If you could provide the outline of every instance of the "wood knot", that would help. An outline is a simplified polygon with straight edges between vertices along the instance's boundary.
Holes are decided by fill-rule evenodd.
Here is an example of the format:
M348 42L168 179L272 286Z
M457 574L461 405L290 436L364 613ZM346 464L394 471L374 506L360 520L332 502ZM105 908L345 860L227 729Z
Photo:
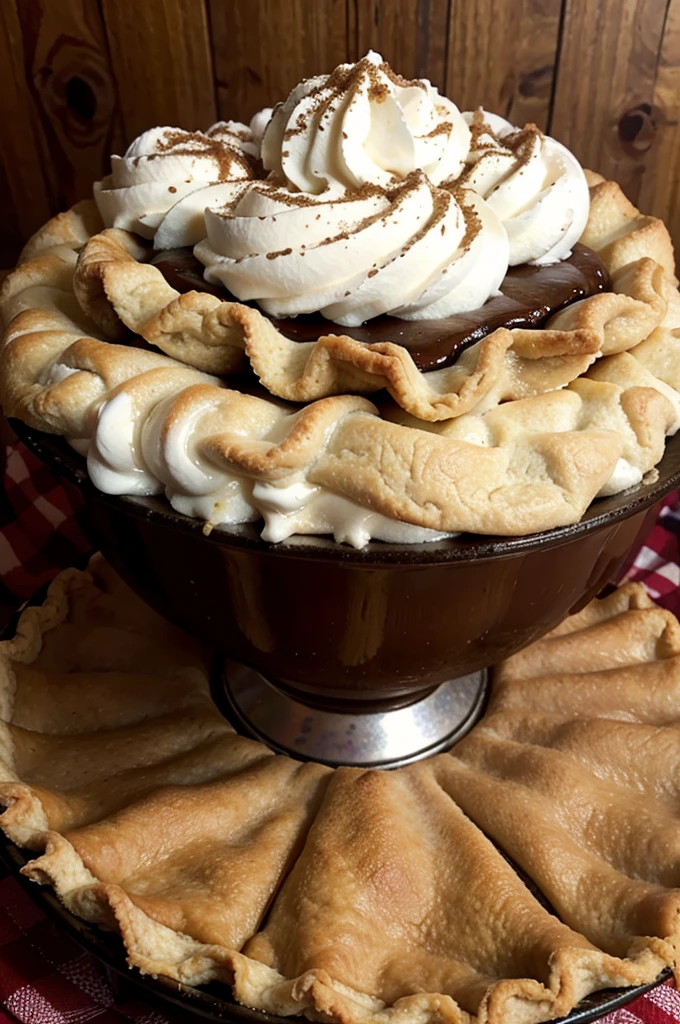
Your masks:
M526 98L531 98L548 99L552 88L554 69L553 64L548 64L524 73L519 80L519 91L520 95Z
M34 80L39 98L49 119L70 143L78 147L86 147L107 136L115 106L115 91L110 74L99 50L92 44L66 36L61 36L34 70Z
M79 117L84 120L92 120L96 111L97 103L94 91L90 83L78 75L73 75L66 83L64 87L65 96L69 108Z
M624 113L619 120L617 130L620 143L626 154L632 157L639 157L648 151L653 144L657 128L666 122L662 109L647 103L642 103Z

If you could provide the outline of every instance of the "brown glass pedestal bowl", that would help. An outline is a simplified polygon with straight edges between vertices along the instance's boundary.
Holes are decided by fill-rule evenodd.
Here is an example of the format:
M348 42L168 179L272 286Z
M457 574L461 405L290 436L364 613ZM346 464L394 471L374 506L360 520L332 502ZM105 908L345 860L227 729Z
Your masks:
M325 538L296 538L280 544L268 544L258 536L258 524L214 530L206 537L199 522L175 512L163 498L107 496L96 490L87 479L84 462L63 440L14 424L22 439L57 472L78 482L88 507L91 538L126 581L158 611L239 663L252 668L314 707L396 707L415 699L437 685L494 664L546 633L568 614L582 606L619 575L629 553L650 527L659 501L680 483L680 434L669 441L655 480L610 498L595 501L578 524L526 537L498 538L468 535L434 544L402 545L373 542L360 551Z
M622 567L628 551L655 512L655 504L680 481L680 443L671 440L657 483L593 506L583 524L542 537L520 540L471 539L468 552L462 542L451 542L432 549L375 545L361 553L325 542L279 549L259 542L254 528L204 539L199 524L176 515L160 500L112 499L97 493L86 480L83 463L58 439L34 432L16 423L16 430L53 469L81 483L91 514L92 536L131 584L162 611L226 649L253 653L258 665L277 665L277 649L298 678L292 643L308 636L293 614L304 614L323 631L314 659L336 679L344 679L343 668L332 663L342 650L364 651L367 664L380 666L387 693L405 693L410 679L419 684L417 655L410 656L411 677L394 670L383 630L372 631L372 599L375 595L385 627L400 635L403 650L414 623L431 643L436 639L435 659L425 646L420 658L424 671L435 671L434 680L445 678L458 666L482 665L486 649L499 657L550 627L575 602L583 602ZM74 917L47 886L37 886L19 872L32 856L0 836L0 861L50 919L119 977L114 989L120 998L140 998L188 1024L207 1020L229 1024L306 1024L301 1018L282 1018L237 1005L222 984L192 987L162 976L141 975L129 967L120 937ZM593 992L566 1017L551 1024L588 1024L620 1008L669 977L666 971L650 985ZM325 564L338 593L308 594L296 588L297 570L321 581ZM249 566L256 566L258 586L283 586L283 611L262 597L249 599ZM341 607L333 624L344 631L345 646L321 623L321 615L353 597L356 610ZM495 646L485 647L483 637L468 633L469 644L457 647L463 629L485 621ZM363 661L356 655L346 667L359 680ZM169 585L175 571L189 572L194 556L198 570ZM295 632L290 639L278 626L278 612ZM457 587L471 585L478 608ZM257 634L258 611L273 616L262 622ZM365 646L360 645L363 621L367 623ZM243 570L247 577L237 585L237 570ZM428 599L430 572L436 587ZM0 638L13 636L15 621ZM216 612L226 616L220 628ZM316 693L324 693L320 677ZM449 623L446 614L460 616ZM562 553L552 562L550 552ZM445 632L437 638L434 626ZM239 636L249 623L245 639ZM204 597L200 586L210 587Z
M303 685L311 703L322 701L331 691L364 706L379 698L393 705L435 683L500 658L540 635L619 573L631 548L646 530L662 497L680 483L680 437L670 442L655 483L593 505L579 525L533 537L508 539L472 538L419 547L373 544L359 553L323 540L274 547L259 540L255 527L203 536L199 524L176 514L162 500L106 497L87 482L83 462L60 440L16 426L18 433L54 470L80 483L89 508L92 537L129 583L162 612L240 660L275 678L286 673L293 686ZM134 988L131 994L183 1015L181 1020L276 1024L296 1022L236 1005L222 985L193 988L168 978L143 976L128 967L120 938L70 915L47 887L37 887L18 872L28 855L0 838L0 857L45 913ZM560 1024L589 1024L636 998L667 977L666 971L651 985L597 992L585 998Z

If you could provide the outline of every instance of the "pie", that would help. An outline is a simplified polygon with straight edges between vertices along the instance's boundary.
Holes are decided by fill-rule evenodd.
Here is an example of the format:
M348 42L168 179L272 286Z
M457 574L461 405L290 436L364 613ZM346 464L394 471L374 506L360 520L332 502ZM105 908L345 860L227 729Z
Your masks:
M65 906L80 917L122 934L130 966L196 986L215 980L231 985L237 1001L260 1010L346 1024L389 1022L523 1024L565 1015L586 995L599 989L651 982L668 966L677 969L680 934L678 803L680 796L680 625L671 614L654 606L639 586L630 584L592 604L495 670L490 707L481 722L451 752L392 772L295 762L235 733L210 701L207 653L193 640L149 610L97 556L86 573L67 569L51 586L44 604L22 613L15 637L0 644L0 824L9 838L32 852L23 874L55 889Z
M299 84L277 108L257 114L250 126L223 121L202 133L155 127L138 138L86 200L54 218L30 240L0 294L4 331L0 361L0 395L6 412L41 430L64 435L86 457L94 485L111 494L164 494L177 510L216 526L264 519L263 538L277 542L295 533L327 533L360 547L371 538L412 544L465 532L518 536L576 522L596 496L618 493L649 478L680 421L680 306L672 246L663 222L641 214L614 183L582 170L571 153L530 124L519 130L486 111L463 114L425 80L405 81L372 52L360 61Z

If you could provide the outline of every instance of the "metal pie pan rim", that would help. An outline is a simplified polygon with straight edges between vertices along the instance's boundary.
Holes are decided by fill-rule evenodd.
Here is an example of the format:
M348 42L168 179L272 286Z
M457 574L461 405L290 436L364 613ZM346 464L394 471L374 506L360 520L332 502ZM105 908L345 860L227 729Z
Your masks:
M234 1000L228 985L217 983L225 994L217 996L203 988L189 986L170 978L142 974L139 970L127 964L122 936L77 917L64 906L50 887L37 884L21 874L21 869L33 856L32 851L27 851L14 844L0 828L0 860L30 899L41 909L50 920L58 922L72 939L107 967L151 996L155 1000L177 1007L214 1021L225 1021L243 1024L310 1024L304 1016L284 1017L242 1005ZM651 983L620 989L603 989L585 998L566 1016L550 1020L545 1024L589 1024L624 1006L672 977L672 970L667 968ZM14 635L20 614L25 608L43 601L49 586L47 582L16 612L0 632L0 641Z
M490 692L490 678L488 669L480 669L460 679L447 680L422 697L385 713L389 716L404 715L425 701L434 704L444 696L444 711L450 713L446 699L456 685L469 679L477 680L473 692L463 704L461 718L444 718L445 725L443 731L428 735L421 731L422 744L390 757L385 749L375 759L356 757L342 760L319 755L318 749L324 746L322 735L325 727L345 729L347 723L360 734L362 712L334 712L304 704L294 696L281 691L260 673L229 658L221 658L213 667L211 691L214 702L223 715L240 734L252 737L276 753L304 762L313 762L334 768L342 766L369 770L373 769L392 770L430 758L450 748L465 736L483 716ZM285 728L274 735L266 729L261 717L252 716L247 697L250 682L255 683L256 691L270 701L270 708L277 707L277 724L286 722L291 712L294 720L299 714L316 720L309 731L317 741L317 752L312 754L308 748L296 746ZM368 714L374 720L385 712L369 709ZM371 740L370 733L362 737L370 750ZM246 682L245 699L243 690L239 682ZM327 754L335 747L331 741ZM431 711L429 721L434 722ZM413 725L418 731L418 722Z
M391 569L413 568L438 565L479 563L510 558L564 545L640 513L651 507L680 485L680 432L668 439L663 456L654 471L657 475L653 482L639 484L614 496L595 499L579 522L523 536L504 537L464 534L461 538L422 544L397 544L375 541L358 550L327 537L297 537L290 541L271 543L262 540L254 523L229 527L216 527L206 537L201 521L175 511L165 498L124 495L108 495L97 490L88 478L84 458L76 453L61 436L43 433L12 418L11 425L23 443L48 466L80 487L88 500L103 502L124 514L154 522L166 528L200 536L203 543L244 549L274 557L333 561L350 566L376 565Z

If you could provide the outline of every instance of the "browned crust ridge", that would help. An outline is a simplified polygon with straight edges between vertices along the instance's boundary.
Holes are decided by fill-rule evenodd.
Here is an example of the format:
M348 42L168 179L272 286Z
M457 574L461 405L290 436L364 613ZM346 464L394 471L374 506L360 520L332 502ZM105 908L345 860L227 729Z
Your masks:
M591 605L497 669L489 713L449 754L391 772L299 764L233 732L210 701L207 656L196 643L155 615L97 557L86 574L70 569L53 582L44 605L23 612L15 638L0 644L0 824L10 839L34 853L22 873L54 888L64 905L83 919L121 932L130 966L197 986L215 980L232 985L237 1000L259 1010L340 1024L442 1024L531 1024L564 1015L592 991L653 981L664 967L678 968L680 892L677 888L680 707L680 627L675 617L653 605L639 586L629 585ZM492 843L502 846L557 911L550 914Z
M111 228L81 239L93 228L90 208L82 205L52 221L30 244L33 256L8 277L0 291L0 312L5 324L0 361L0 397L7 412L38 428L85 440L92 436L102 404L122 391L133 395L139 430L158 405L158 395L177 394L173 415L191 418L196 453L224 473L281 481L293 463L303 479L393 519L438 530L522 534L577 521L597 493L613 493L652 470L662 456L665 434L676 431L680 417L680 307L668 235L662 223L638 213L615 184L591 177L591 215L584 238L603 258L612 276L613 291L578 302L552 317L546 330L499 330L466 351L452 368L421 374L404 348L390 343L367 346L343 336L327 336L307 345L287 341L258 311L202 293L177 294L145 259L146 247L127 232ZM271 394L297 404L292 406L232 391L212 376L243 367L246 360ZM380 408L356 397L387 389L394 403ZM135 331L147 344L142 348L111 342ZM259 423L249 433L233 429L239 417L246 423ZM277 423L274 441L263 425Z

